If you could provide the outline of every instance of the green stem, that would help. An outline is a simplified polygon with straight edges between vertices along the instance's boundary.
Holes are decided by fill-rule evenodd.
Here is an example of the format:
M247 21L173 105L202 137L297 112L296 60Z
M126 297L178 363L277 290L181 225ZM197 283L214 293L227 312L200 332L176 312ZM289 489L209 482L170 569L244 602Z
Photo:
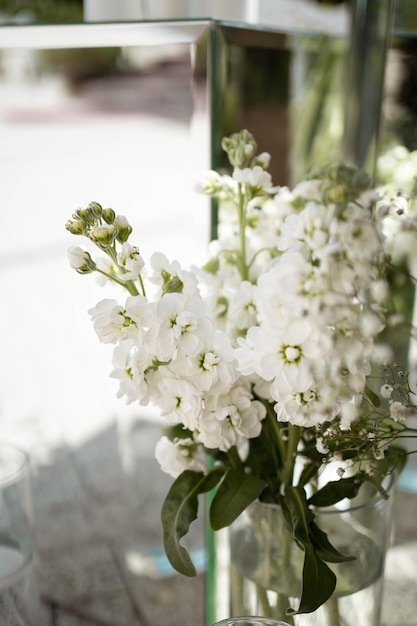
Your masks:
M245 602L244 583L244 579L242 575L238 569L231 563L229 568L231 581L230 581L231 599L230 597L231 610L233 615L244 615L249 612L248 608Z
M282 460L286 458L286 447L281 435L281 430L277 420L277 416L270 403L265 401L263 403L266 409L268 419L271 425L276 437L276 442L278 446L280 459Z
M261 607L261 612L263 616L268 617L273 617L272 613L272 609L269 602L266 589L258 585L256 585L257 592L257 596Z
M289 424L288 427L288 438L286 456L282 473L282 480L284 485L291 485L294 472L294 467L297 454L297 450L301 435L301 427Z
M290 605L288 597L284 594L280 593L277 593L277 613L276 617L280 619L285 619L289 626L294 626L295 624L293 616L289 615L290 616L286 615L286 610Z
M240 457L236 447L233 447L228 450L227 455L232 467L236 469L241 469L243 465Z
M341 619L339 611L338 600L335 598L331 598L325 603L324 608L327 614L328 620L328 626L343 626L343 622Z
M240 247L240 272L242 280L248 280L248 268L246 258L246 201L242 183L238 183L238 211L239 225Z
M132 296L140 295L135 285L132 281L125 281L98 268L95 268L97 272L103 275L107 278L115 282L121 286L127 289Z

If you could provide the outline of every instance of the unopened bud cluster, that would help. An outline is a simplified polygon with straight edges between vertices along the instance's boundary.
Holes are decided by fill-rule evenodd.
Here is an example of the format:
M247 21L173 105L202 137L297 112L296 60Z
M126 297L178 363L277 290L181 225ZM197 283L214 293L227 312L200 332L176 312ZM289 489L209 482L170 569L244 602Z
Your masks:
M140 273L144 264L138 248L130 245L128 241L132 228L125 216L116 214L112 208L103 208L98 202L92 202L85 208L78 209L66 223L66 229L74 235L81 235L87 238L110 258L110 265L108 258L104 264L93 260L89 252L77 246L70 249L68 253L71 266L79 273L84 274L96 271L108 278L127 288L131 295L136 295L138 291L134 280L140 280Z
M114 210L110 208L103 209L99 203L95 202L91 202L86 208L79 209L73 214L72 219L67 221L66 228L73 234L86 236L95 244L102 249L112 247L116 241L122 244L127 241L132 231L132 229L127 220L124 216L117 216Z

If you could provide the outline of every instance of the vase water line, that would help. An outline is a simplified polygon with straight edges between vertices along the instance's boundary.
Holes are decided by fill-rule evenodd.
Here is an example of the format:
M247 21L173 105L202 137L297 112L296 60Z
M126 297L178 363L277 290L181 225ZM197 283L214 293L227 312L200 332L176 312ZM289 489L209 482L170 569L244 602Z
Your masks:
M344 508L333 508L317 512L316 522L328 535L330 540L342 553L354 556L354 560L336 564L329 564L337 576L337 585L331 598L315 612L291 616L286 613L288 607L297 608L302 576L303 552L296 544L285 523L280 507L255 501L230 528L230 609L232 615L250 613L285 620L295 626L380 626L385 556L390 537L393 497L386 499L379 496L369 497L369 493L362 493L360 501L350 503Z

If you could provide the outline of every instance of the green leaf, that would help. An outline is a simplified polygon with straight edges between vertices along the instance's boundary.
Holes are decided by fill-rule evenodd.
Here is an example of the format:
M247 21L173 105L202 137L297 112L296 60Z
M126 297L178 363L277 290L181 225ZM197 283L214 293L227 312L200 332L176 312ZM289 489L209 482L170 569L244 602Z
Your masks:
M303 570L303 588L299 606L297 610L288 609L288 615L314 612L331 597L336 585L336 576L332 571L317 555L314 548L310 543L306 543L304 547L305 555Z
M356 559L356 557L342 554L331 544L326 533L320 529L314 521L311 522L309 527L311 540L317 554L323 561L336 563L341 562L351 561Z
M361 472L353 476L333 481L330 481L315 493L308 499L308 504L319 507L325 507L330 506L346 498L351 499L356 496L363 482L364 477Z
M235 469L229 469L225 475L213 498L210 508L210 523L213 530L218 530L230 525L247 507L251 503L260 495L266 484L263 480L245 473L244 471Z
M365 393L368 397L369 399L375 407L379 407L381 406L381 402L380 397L367 386L365 388Z
M198 496L209 491L215 487L224 473L223 469L215 468L206 475L188 470L184 471L173 483L166 497L162 507L161 516L164 538L164 546L167 557L174 569L187 576L196 576L196 570L187 550L180 544L180 540L188 533L190 525L198 517Z
M281 505L285 513L286 519L291 521L294 538L299 546L304 550L304 560L300 603L297 610L288 609L288 614L310 613L316 610L330 598L336 586L336 576L318 555L316 548L311 538L311 525L314 519L314 515L308 507L304 489L300 487L287 486L285 494L281 499Z
M305 464L302 470L298 483L299 485L303 486L309 483L311 479L313 479L317 474L319 469L322 465L321 455L318 461L311 461Z

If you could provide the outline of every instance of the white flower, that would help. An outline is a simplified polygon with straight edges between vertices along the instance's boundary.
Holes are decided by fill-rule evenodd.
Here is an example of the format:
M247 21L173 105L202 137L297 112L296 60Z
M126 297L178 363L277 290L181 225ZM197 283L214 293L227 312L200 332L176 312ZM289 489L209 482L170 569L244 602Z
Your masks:
M88 311L93 322L94 328L101 342L106 343L115 343L127 337L132 321L125 316L125 309L113 299L104 299Z
M263 403L253 399L252 395L246 384L238 384L228 393L215 398L211 397L207 403L206 409L203 413L199 423L199 432L198 439L208 448L217 448L225 452L232 447L238 445L245 439L256 437L260 434L262 421L267 413Z
M253 190L261 190L267 193L275 193L279 188L272 185L271 175L263 169L260 165L257 165L252 168L246 168L242 169L235 167L232 174L234 180L240 183L247 183Z
M383 398L387 399L391 398L393 392L393 388L392 385L386 384L385 384L381 386L381 390L380 391Z
M175 357L179 349L188 357L196 356L203 346L203 337L208 335L214 330L210 318L200 316L201 302L185 298L183 294L177 293L167 293L157 302L155 321L151 328L149 335L153 342L155 354L160 361L165 362Z
M248 281L243 281L236 292L229 298L228 318L235 328L240 329L246 329L256 323L256 305L254 299L254 293L255 287Z
M202 392L190 382L178 378L167 368L161 367L153 378L150 393L155 403L161 410L161 415L167 419L171 424L182 424L191 431L196 429L198 422L198 418L202 409Z
M128 341L122 341L120 345L116 347L113 353L113 362L114 368L111 373L112 377L119 380L119 389L116 397L125 397L128 404L136 401L143 405L149 404L149 398L145 373L147 368L151 365L152 357L143 346L139 347Z
M393 420L397 422L401 422L405 420L407 415L407 411L405 406L399 402L395 401L390 403L390 414Z
M263 152L256 156L256 161L263 169L267 169L269 166L271 158L271 155L267 152Z
M96 265L92 262L91 255L87 251L78 246L74 246L69 248L67 253L70 264L71 267L77 270L92 271L94 265Z
M316 442L316 447L317 451L321 454L328 454L328 453L330 450L328 446L324 442L324 441L323 437L317 437Z
M180 371L197 387L203 391L207 391L215 385L219 383L227 389L235 382L238 375L236 368L235 354L227 334L220 331L215 331L205 337L201 351L195 357L185 360L179 358L179 369L174 363L172 367L179 374Z
M126 269L126 273L122 275L123 280L136 280L140 274L144 266L144 261L137 247L131 245L126 241L122 246L121 251L118 256L118 262Z
M155 452L155 457L164 472L176 478L185 470L189 470L206 474L208 472L208 468L204 461L197 456L195 449L197 447L194 441L190 439L176 439L172 441L165 436L162 436L156 445Z
M208 195L215 195L219 193L224 189L228 187L232 190L236 187L235 183L231 177L225 176L221 176L217 171L209 170L203 177L195 183L194 187L196 191L200 193L204 193Z
M150 262L153 272L151 279L154 283L162 288L170 280L177 288L174 290L180 292L185 296L189 297L198 293L197 284L197 279L193 272L189 271L183 269L177 260L169 261L165 255L159 252L154 252L151 257Z

